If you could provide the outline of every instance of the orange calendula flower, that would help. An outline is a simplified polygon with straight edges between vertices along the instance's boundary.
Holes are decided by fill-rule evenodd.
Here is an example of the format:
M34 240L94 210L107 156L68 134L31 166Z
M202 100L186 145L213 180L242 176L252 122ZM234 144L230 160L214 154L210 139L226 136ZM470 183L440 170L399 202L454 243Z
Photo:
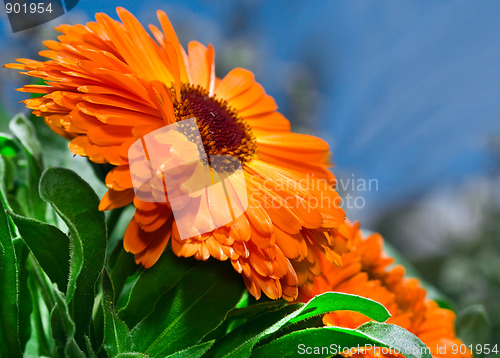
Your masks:
M20 91L44 94L40 97L25 100L26 106L39 116L57 133L71 140L69 146L73 153L84 156L97 163L110 163L113 167L106 178L107 192L100 202L100 210L109 210L133 203L136 210L124 236L124 248L135 255L136 262L149 268L157 261L169 242L176 255L204 260L213 257L219 260L230 260L235 270L242 274L250 293L258 298L262 291L270 298L292 300L297 297L299 286L312 283L312 278L320 273L320 255L339 265L341 259L340 254L346 250L344 239L329 233L343 223L346 214L339 206L340 199L334 188L336 180L329 170L329 147L325 142L315 137L290 132L290 123L277 110L276 103L255 80L251 72L236 67L221 79L216 76L214 68L214 49L192 41L184 51L165 12L157 12L161 28L150 25L151 36L129 12L119 7L119 22L102 13L96 14L96 21L77 26L63 25L56 28L62 33L57 40L43 42L48 49L39 53L48 61L21 59L5 67L22 70L25 74L45 80L46 85L26 85ZM238 158L241 164L248 194L248 206L245 213L226 225L184 240L180 239L170 203L143 201L135 194L129 164L129 149L133 143L162 127L195 117L206 155L228 155ZM207 199L200 205L211 209L198 213L198 220L208 219L204 216L217 211L217 201Z
M322 258L321 263L322 273L314 279L314 286L299 288L299 300L305 302L316 295L330 291L335 291L358 295L372 299L384 305L392 315L387 322L401 326L419 337L429 348L433 357L472 357L469 353L463 354L457 353L453 347L462 347L462 352L466 349L462 342L456 337L454 325L455 321L455 315L451 310L440 308L435 301L426 298L426 291L420 284L418 279L405 277L405 269L400 265L392 266L394 259L386 255L383 250L383 238L378 234L372 234L364 239L358 224L351 224L346 221L334 234L344 238L349 245L349 252L342 255L343 266L339 267ZM351 328L355 328L369 321L367 317L359 313L346 311L339 311L328 314L323 317L324 324ZM380 352L367 350L363 352L356 352L351 355L362 357L375 357Z

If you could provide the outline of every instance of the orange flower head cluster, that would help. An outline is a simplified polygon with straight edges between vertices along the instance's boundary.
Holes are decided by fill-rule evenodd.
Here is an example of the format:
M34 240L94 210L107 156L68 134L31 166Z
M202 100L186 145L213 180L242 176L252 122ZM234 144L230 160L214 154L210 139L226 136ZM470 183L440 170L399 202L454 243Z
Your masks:
M239 68L234 69L221 79L215 75L214 48L192 41L183 49L166 14L158 11L159 27L149 25L150 34L126 9L118 8L119 22L102 13L96 14L96 21L81 25L62 25L56 29L62 33L56 41L45 41L46 50L39 52L47 61L23 59L6 67L22 70L24 74L45 80L45 85L25 85L20 91L43 95L25 100L26 105L35 115L43 117L52 130L70 140L69 147L74 154L87 157L95 163L107 163L113 166L106 178L107 191L100 203L100 210L108 210L134 203L135 214L124 235L124 248L135 255L136 262L148 267L153 266L169 243L175 255L205 260L211 258L230 260L235 270L241 273L251 294L259 299L262 291L270 298L296 299L299 287L305 284L311 287L314 276L321 274L320 256L338 265L346 248L344 238L331 234L330 230L338 228L344 221L345 213L339 206L340 199L335 189L335 179L329 170L329 147L325 142L315 137L291 132L288 120L278 112L276 103L255 80L252 72ZM128 156L131 145L148 134L166 126L190 118L195 118L206 155L226 155L236 157L241 162L248 196L248 209L230 223L184 240L180 238L170 203L144 201L139 198L133 188ZM218 210L219 202L203 196L194 220L203 221Z
M420 284L418 279L405 277L405 269L400 265L393 265L394 259L386 255L383 249L383 238L378 234L372 234L364 239L358 223L351 224L347 221L333 234L344 238L349 246L349 251L342 255L342 267L336 266L321 257L321 274L314 278L314 285L310 287L304 287L299 290L299 300L305 302L316 295L330 291L335 291L358 295L372 299L384 305L392 315L387 322L403 327L421 339L431 351L432 357L472 357L469 352L464 355L459 353L455 354L453 347L463 347L463 343L455 336L455 314L450 310L439 307L436 302L426 297L426 291ZM367 317L357 312L339 311L328 314L323 317L323 324L350 328L356 328L369 321ZM379 352L375 350L357 351L351 355L358 357L379 357Z

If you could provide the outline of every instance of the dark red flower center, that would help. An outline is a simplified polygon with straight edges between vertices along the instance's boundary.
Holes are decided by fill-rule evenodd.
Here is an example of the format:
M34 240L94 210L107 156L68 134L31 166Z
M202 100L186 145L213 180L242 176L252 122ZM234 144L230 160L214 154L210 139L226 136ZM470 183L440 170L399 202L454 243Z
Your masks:
M207 155L227 155L236 156L243 162L250 160L255 153L256 147L255 139L251 130L247 123L238 115L237 111L233 109L224 101L209 95L207 90L199 86L187 85L183 85L181 89L181 101L174 101L174 110L177 120L181 120L193 117L197 120L198 128L201 135L204 147Z

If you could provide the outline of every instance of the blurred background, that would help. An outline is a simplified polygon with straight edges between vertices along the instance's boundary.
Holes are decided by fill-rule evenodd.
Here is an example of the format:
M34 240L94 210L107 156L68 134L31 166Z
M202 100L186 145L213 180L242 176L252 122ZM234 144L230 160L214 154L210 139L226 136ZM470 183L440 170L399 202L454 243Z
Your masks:
M0 63L8 63L19 57L36 58L42 41L57 36L52 27L59 23L79 23L92 20L95 12L105 12L116 18L115 6L123 6L135 14L143 24L157 23L155 11L160 8L167 12L183 44L193 39L215 45L217 73L221 77L234 67L248 67L276 100L281 110L291 121L295 131L316 134L328 141L333 151L334 172L339 179L339 187L349 219L361 221L365 229L380 232L416 269L422 277L440 289L451 301L463 325L477 325L474 341L500 343L500 19L500 2L494 0L474 1L386 1L377 3L365 1L288 1L284 3L264 1L179 1L80 0L76 8L69 13L41 27L12 34L5 12L1 12ZM13 71L1 68L0 73L0 111L12 114L26 110L18 102L25 96L12 90L29 80ZM68 154L66 159L54 159L52 165L81 166L83 162ZM0 130L5 131L7 123L0 123ZM95 181L90 171L87 180Z

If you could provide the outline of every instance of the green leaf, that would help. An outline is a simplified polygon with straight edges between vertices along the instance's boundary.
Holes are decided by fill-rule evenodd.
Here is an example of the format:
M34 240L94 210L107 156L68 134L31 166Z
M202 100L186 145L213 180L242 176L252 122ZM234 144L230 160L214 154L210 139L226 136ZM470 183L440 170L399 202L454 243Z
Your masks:
M18 301L18 273L16 267L16 255L13 240L16 238L12 235L12 231L3 201L3 196L0 205L0 281L1 285L0 294L0 312L2 312L2 316L0 320L0 356L21 356L21 350L19 340Z
M0 155L10 158L16 156L20 151L20 149L18 145L13 139L11 136L5 133L0 133Z
M23 217L13 213L9 213L17 227L22 237L37 260L40 264L42 268L52 281L57 284L60 291L66 291L69 273L69 262L70 258L69 249L69 238L56 227L36 220Z
M266 336L259 340L256 346L257 347L264 345L273 341L292 332L312 328L319 328L324 327L322 316L314 316L298 322L292 325L286 325L276 332L272 334Z
M19 140L24 148L30 156L32 156L39 170L43 169L42 151L42 147L36 135L35 129L30 121L22 114L18 114L9 122L9 127L12 132Z
M19 336L20 346L23 351L26 344L30 337L31 327L30 317L32 310L32 302L28 285L28 262L29 250L24 242L20 237L13 240L15 250L18 278L18 304Z
M5 206L9 209L11 208L11 203L7 201L9 193L14 190L16 174L16 167L13 158L0 154L0 193L2 194ZM0 142L6 138L2 137L0 133ZM2 152L2 147L0 144L0 152Z
M385 307L379 303L369 299L358 296L348 294L333 292L329 292L317 296L312 299L306 304L299 303L287 306L280 310L264 315L259 316L254 320L242 325L214 345L214 349L210 352L216 357L249 357L252 349L259 340L276 332L282 328L307 319L314 316L327 313L338 310L349 310L359 312L370 318L381 321L385 321L391 316Z
M118 254L111 271L110 274L113 284L115 291L115 301L117 301L116 305L118 308L118 301L122 292L124 286L129 276L133 275L139 268L134 259L134 255L125 251L121 245L119 247L119 254Z
M115 358L148 358L148 355L138 352L128 352L126 353L122 353L118 354Z
M54 289L55 285L52 284L45 273L44 273L39 264L31 255L29 258L32 277L36 280L37 286L39 287L41 295L49 311L53 309L55 305L55 294Z
M284 300L269 301L256 303L249 306L245 306L248 302L248 291L245 291L244 295L236 307L240 305L244 308L235 308L229 312L226 320L215 330L210 333L205 339L213 339L218 340L229 333L248 321L253 319L264 313L270 313L281 309L289 304L289 303Z
M162 296L176 285L193 265L193 261L175 256L171 250L167 249L160 258L157 263L150 268L142 272L131 289L127 303L124 308L119 311L119 316L126 322L129 327L133 327L153 311L155 304ZM112 275L116 276L113 269Z
M93 349L91 342L87 335L85 335L85 343L87 351L87 356L90 358L97 358L97 356Z
M284 300L276 300L274 301L262 302L256 303L246 307L242 308L236 308L229 312L228 317L230 319L244 319L249 320L254 318L262 314L276 311L290 304Z
M370 322L356 329L352 329L337 327L330 327L312 328L293 332L274 341L258 348L252 352L252 357L258 358L263 357L294 357L305 354L314 354L319 357L329 357L346 351L350 348L356 348L360 347L371 350L375 353L381 347L386 347L388 353L390 347L393 353L397 351L403 353L406 358L431 358L430 351L416 336L396 325ZM316 352L313 347L320 347Z
M131 283L128 284L124 293L124 287L128 281L134 281L134 277L137 279L139 267L135 262L133 254L126 252L121 244L120 245L116 245L113 251L107 255L107 267L111 267L110 274L111 279L115 294L114 302L115 310L118 311L119 307L123 307L126 294L129 292ZM93 339L94 343L98 345L102 343L104 334L104 316L102 308L100 304L93 313L93 326L94 332ZM108 241L108 251L110 246Z
M70 315L66 301L62 293L55 288L54 290L55 305L50 314L51 327L53 335L58 345L58 349L60 353L60 356L73 357L80 357L85 358L85 354L79 348L74 338L75 336L75 324Z
M38 183L44 166L42 158L42 147L36 135L35 129L30 121L22 114L17 114L10 122L9 127L21 144L24 150L28 164L28 172L27 185L29 193L28 201L30 204L30 216L43 220L45 220L46 206L39 196L39 192Z
M291 318L288 324L292 324L310 317L334 311L343 310L354 311L362 314L378 322L384 322L391 316L387 309L381 304L370 299L355 295L336 292L328 292L323 294L316 296L310 300L304 308L295 317Z
M221 324L229 310L233 308L239 300L244 290L241 278L225 263L218 263L213 262L198 264L184 275L177 285L158 301L153 312L132 330L134 349L146 353L151 357L163 357L199 343L207 334Z
M293 332L269 343L253 350L251 354L252 358L269 357L294 357L303 355L307 356L312 355L315 357L329 357L342 353L344 349L348 350L349 348L358 346L363 347L366 345L375 344L370 339L355 331L347 332L338 329L338 327L322 327L320 328L312 328ZM238 357L235 355L227 355L231 357Z
M71 233L70 250L71 254L70 271L66 300L72 303L73 318L77 326L76 338L82 348L84 345L83 336L88 333L89 329L94 301L94 291L96 282L104 266L107 241L107 236L103 213L98 210L99 199L89 185L75 173L69 170L61 168L51 168L44 172L40 181L40 193L43 199L52 205L61 218L65 221Z
M214 344L215 340L211 340L198 345L193 346L183 350L167 356L167 357L164 358L198 358L203 356L210 348L213 344Z
M130 352L132 349L132 344L130 332L127 326L116 314L113 302L114 302L114 292L111 279L106 269L103 272L102 287L103 289L102 306L104 314L104 334L103 345L109 357L113 357L120 353Z
M277 331L281 328L306 305L299 303L285 306L281 309L270 312L262 315L258 315L250 321L240 326L215 343L213 347L206 353L210 357L249 357L254 346L261 339Z
M34 276L30 275L28 278L28 285L32 302L33 311L31 316L32 320L32 336L30 340L34 345L32 348L34 357L47 356L53 356L55 352L55 343L52 337L46 332L42 315L42 308L46 308L42 298L40 295L39 288ZM26 356L26 349L24 353Z
M0 155L0 187L4 192L4 196L7 191L12 190L14 186L15 174L15 166L12 162L12 158L9 158L3 155Z
M465 344L470 345L483 344L488 343L490 336L490 325L486 310L483 305L476 304L468 307L461 311L457 317L456 324L457 335Z
M404 353L406 358L432 358L430 350L418 337L397 325L373 322L369 322L357 328L356 331L377 342L381 345L385 345L389 347L395 348Z
M33 212L33 205L30 191L28 187L25 183L20 180L16 179L16 184L15 193L11 193L7 194L8 206L13 211L21 215L26 216L36 216Z

